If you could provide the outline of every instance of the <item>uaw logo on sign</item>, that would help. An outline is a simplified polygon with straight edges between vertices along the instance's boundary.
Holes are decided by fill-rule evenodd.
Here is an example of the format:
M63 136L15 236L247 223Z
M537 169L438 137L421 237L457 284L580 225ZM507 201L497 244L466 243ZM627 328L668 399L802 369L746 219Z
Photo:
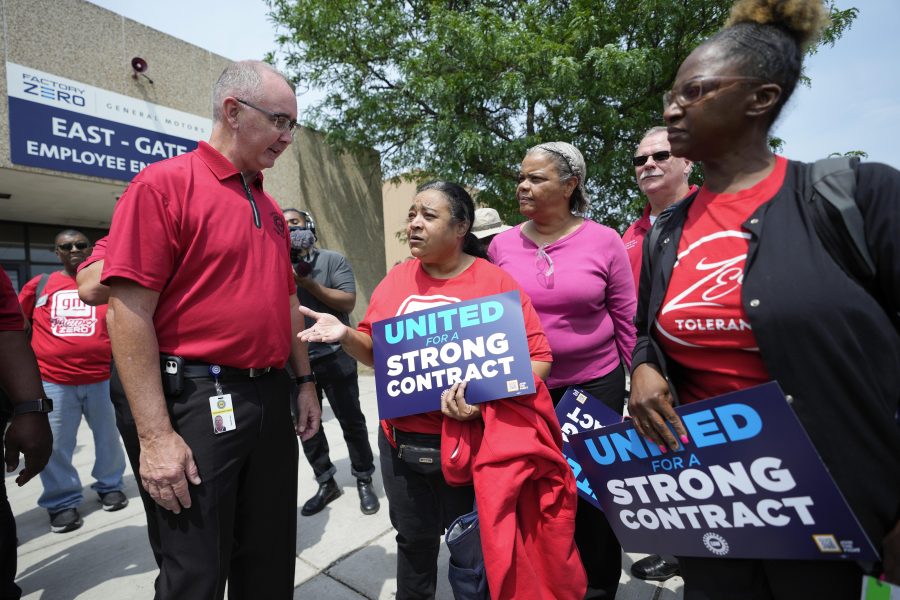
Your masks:
M519 293L514 291L462 302L446 296L410 296L401 303L397 317L375 322L372 327L374 361L379 417L385 419L439 410L441 393L457 382L467 381L466 402L475 403L534 393L535 388Z
M193 150L200 139L207 137L211 129L211 119L201 117L88 85L14 63L7 62L11 161L17 164L128 181L148 164Z
M62 290L54 294L52 299L50 319L52 335L59 337L88 337L94 335L97 323L95 307L86 304L79 298L77 290Z
M688 556L769 559L841 559L872 562L879 557L823 464L776 382L676 407L688 433L688 442L664 455L656 444L640 436L629 422L569 436L570 443L623 548L628 552L650 552Z

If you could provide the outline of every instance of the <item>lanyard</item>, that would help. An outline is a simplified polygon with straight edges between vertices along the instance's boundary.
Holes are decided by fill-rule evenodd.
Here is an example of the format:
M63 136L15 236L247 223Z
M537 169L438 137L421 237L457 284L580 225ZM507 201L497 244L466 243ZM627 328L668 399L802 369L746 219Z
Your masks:
M223 389L219 380L220 375L221 377L222 370L221 366L213 364L208 366L209 375L213 378L216 391L218 396L223 396Z

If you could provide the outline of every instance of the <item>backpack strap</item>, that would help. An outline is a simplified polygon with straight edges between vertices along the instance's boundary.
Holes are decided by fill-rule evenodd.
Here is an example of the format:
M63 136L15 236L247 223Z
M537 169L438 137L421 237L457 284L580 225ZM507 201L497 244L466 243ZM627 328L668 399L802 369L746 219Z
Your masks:
M816 161L808 171L807 202L817 234L832 257L847 274L869 290L877 269L867 246L863 218L855 198L857 173L859 161L858 157L835 157Z
M900 315L878 286L876 266L868 247L866 240L864 219L855 198L859 157L835 157L817 161L808 168L806 204L817 234L828 252L843 271L865 289L884 309L896 328L900 332Z
M49 274L45 273L41 275L41 278L37 286L35 294L35 300L39 299L49 279Z

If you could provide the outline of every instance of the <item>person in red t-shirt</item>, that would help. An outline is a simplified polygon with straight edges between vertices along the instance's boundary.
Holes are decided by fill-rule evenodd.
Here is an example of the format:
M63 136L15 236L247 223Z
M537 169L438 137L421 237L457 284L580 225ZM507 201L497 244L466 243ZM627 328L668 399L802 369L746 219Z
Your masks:
M348 353L370 367L373 363L372 322L437 306L514 290L519 291L532 364L539 392L520 401L512 398L473 406L464 401L464 384L455 384L443 397L443 410L384 420L379 435L381 468L392 523L397 531L397 599L434 597L440 536L456 516L472 511L473 488L482 522L498 524L496 530L482 539L489 585L498 595L517 588L521 598L547 597L550 588L556 598L582 599L587 584L574 542L575 487L571 469L560 453L559 430L548 391L542 381L550 372L551 350L530 300L511 276L484 259L484 249L471 230L475 210L470 195L456 183L434 182L420 187L408 214L407 234L413 259L396 265L373 292L365 318L354 331L333 316L301 308L305 315L317 321L300 335L307 342L341 343ZM444 463L444 471L423 472L420 465L408 463L397 453L401 443L440 449L443 438L451 447L484 431L485 451L471 461L472 468L454 474L456 487L449 485L443 473L455 468ZM511 435L515 439L516 457L504 457L502 473L489 477L498 457L488 450L492 441L503 447ZM548 495L542 497L560 511L556 514L535 513L532 493L539 488ZM534 432L508 431L520 409ZM447 423L464 423L467 428L451 427ZM545 569L546 555L555 557Z
M298 435L307 439L318 430L320 413L305 344L295 337L302 324L289 254L288 227L276 202L264 191L262 170L272 167L291 142L297 114L296 96L289 79L269 65L255 60L229 64L213 88L213 126L209 142L200 142L196 150L148 166L132 180L114 212L100 284L109 285L108 319L117 379L121 381L139 437L141 484L157 504L144 508L158 528L160 573L156 583L156 599L219 598L227 582L230 598L288 598L293 594L296 546ZM292 382L284 367L289 359L300 386L296 424L290 415ZM224 427L217 431L215 417L222 415Z
M667 208L696 190L689 185L688 181L692 168L692 161L672 155L665 127L659 126L650 129L645 133L639 144L632 160L638 185L642 193L647 196L648 202L641 217L629 226L622 238L635 279L635 290L639 284L643 240L660 213Z
M92 431L95 448L95 461L92 474L96 481L91 487L98 493L104 511L113 511L123 509L129 503L123 492L124 455L115 424L113 407L110 401L109 384L111 354L105 319L106 306L92 307L79 300L75 278L76 269L91 253L91 244L82 232L67 229L57 235L55 241L56 253L63 265L63 270L32 279L23 286L19 297L25 316L32 322L32 343L40 370L44 388L56 403L50 419L54 440L53 454L41 477L44 489L37 504L49 512L51 532L62 533L78 529L84 523L77 509L83 499L82 484L72 461L78 428L83 414Z
M45 467L51 454L52 436L46 412L52 409L52 402L47 400L41 385L39 370L24 329L25 323L14 289L6 272L0 270L0 441L0 464L6 465L6 472L13 472L18 466L20 453L24 455L25 467L16 478L17 485L22 486ZM15 584L17 535L15 522L6 492L5 477L0 477L0 598L19 598L22 590ZM12 419L8 429L5 425Z
M852 560L731 559L727 557L680 557L685 600L731 597L776 600L799 598L857 598L864 569L900 585L900 325L900 245L896 244L900 221L900 170L865 162L851 168L856 213L873 265L871 280L865 281L841 260L847 257L814 221L817 204L809 190L815 167L772 154L770 131L801 77L803 56L829 18L822 0L737 0L727 26L692 51L679 68L671 90L662 98L671 152L703 164L705 181L697 196L683 200L668 214L656 245L645 241L636 324L639 334L634 353L630 413L637 431L659 445L662 453L694 443L672 404L693 402L775 380L863 529L884 561L869 567Z

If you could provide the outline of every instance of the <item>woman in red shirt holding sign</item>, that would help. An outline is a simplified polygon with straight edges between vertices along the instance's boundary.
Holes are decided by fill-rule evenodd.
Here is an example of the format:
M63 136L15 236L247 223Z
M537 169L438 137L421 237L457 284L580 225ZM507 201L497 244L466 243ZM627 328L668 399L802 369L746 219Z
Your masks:
M356 331L344 326L335 317L301 308L302 313L317 320L314 326L300 333L301 340L342 344L345 350L365 365L373 365L372 322L419 310L511 291L519 291L537 393L474 405L465 403L465 383L453 385L442 397L442 410L381 421L379 436L380 461L391 521L398 533L397 599L434 598L440 537L455 517L470 512L476 496L489 590L493 598L581 600L587 586L573 538L576 498L574 477L561 451L561 435L550 397L542 380L549 372L552 353L530 300L511 276L484 259L484 250L471 231L475 207L469 194L456 183L434 182L421 186L410 207L406 231L413 259L395 266L373 292L366 315ZM434 460L432 469L414 460L406 463L396 450L400 444L433 450L436 459L443 443L443 460Z
M800 78L803 52L827 19L821 0L738 0L727 27L693 51L679 69L671 92L664 95L664 115L673 154L704 164L705 183L695 198L681 202L645 241L637 317L638 341L634 351L630 410L636 429L665 449L678 449L677 437L690 446L684 426L671 407L676 401L690 402L776 380L788 396L794 411L872 542L881 548L885 577L900 584L900 426L897 421L900 392L900 336L895 326L900 297L900 248L895 241L900 225L900 173L882 165L864 164L857 167L855 199L876 269L871 281L859 282L813 224L808 180L811 166L771 154L768 132ZM682 557L686 600L714 598L850 598L859 596L862 569L853 561L757 560Z

